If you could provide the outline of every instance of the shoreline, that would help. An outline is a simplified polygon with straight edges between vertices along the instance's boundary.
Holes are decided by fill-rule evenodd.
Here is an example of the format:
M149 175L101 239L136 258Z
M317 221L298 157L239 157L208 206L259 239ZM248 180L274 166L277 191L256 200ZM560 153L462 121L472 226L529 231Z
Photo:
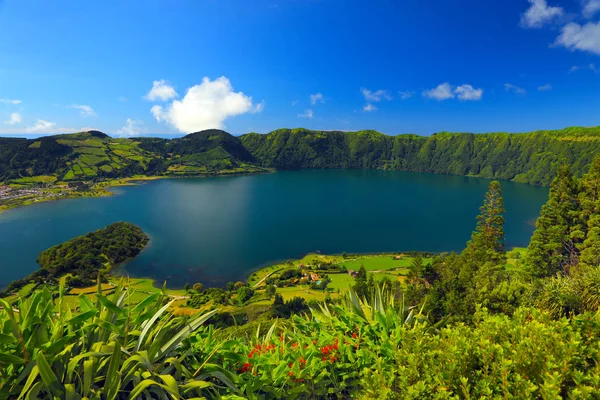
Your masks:
M136 186L145 182L167 179L198 178L223 177L248 176L277 172L273 169L265 169L265 171L247 172L216 173L196 175L180 175L174 176L166 175L138 176L119 178L101 181L94 183L94 187L88 191L75 191L67 189L59 192L60 196L52 196L28 199L30 198L23 197L22 204L18 198L13 200L19 204L0 204L0 215L11 210L22 208L36 204L62 200L66 199L110 197L116 194L109 189L121 187Z

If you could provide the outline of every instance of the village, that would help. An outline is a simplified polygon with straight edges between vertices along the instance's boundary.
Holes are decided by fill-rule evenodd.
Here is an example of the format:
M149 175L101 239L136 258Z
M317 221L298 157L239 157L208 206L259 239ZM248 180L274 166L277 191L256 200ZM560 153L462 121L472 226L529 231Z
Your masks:
M73 185L36 184L32 185L0 185L0 210L17 207L39 202L71 197L86 195L82 192L80 192Z
M33 188L15 189L8 186L4 185L0 187L0 202L4 201L13 200L26 197L35 197L37 196L50 197L54 196L57 197L63 194L61 193L49 192L44 188Z

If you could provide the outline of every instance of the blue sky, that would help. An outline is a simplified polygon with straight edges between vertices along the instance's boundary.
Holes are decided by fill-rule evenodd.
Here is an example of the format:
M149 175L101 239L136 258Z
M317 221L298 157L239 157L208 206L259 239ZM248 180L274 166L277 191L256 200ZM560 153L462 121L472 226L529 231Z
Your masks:
M76 131L91 127L114 135L127 136L152 133L181 134L215 126L236 134L252 131L264 133L281 127L344 130L375 129L388 134L407 133L429 134L440 131L522 131L600 125L600 0L515 0L493 1L469 0L344 1L330 0L286 0L68 1L0 0L0 134L34 134Z

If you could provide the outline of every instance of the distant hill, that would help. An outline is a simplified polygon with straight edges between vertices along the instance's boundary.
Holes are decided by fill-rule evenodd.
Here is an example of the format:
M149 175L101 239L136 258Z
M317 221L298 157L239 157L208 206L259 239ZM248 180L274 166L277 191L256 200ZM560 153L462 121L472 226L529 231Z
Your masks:
M65 181L123 177L139 174L145 175L192 176L220 173L258 172L265 168L288 169L323 168L381 169L427 172L485 177L547 186L553 178L559 165L564 162L570 163L576 175L581 176L595 156L600 154L600 127L583 128L573 127L561 130L541 131L519 134L499 133L479 134L442 132L430 136L406 135L388 136L372 130L353 132L329 131L316 131L304 129L280 129L267 134L250 133L237 138L222 130L205 130L174 139L150 138L116 139L98 131L92 131L34 139L0 138L0 182L23 177L42 175L53 175Z
M217 173L256 172L264 169L253 165L254 158L242 145L239 139L223 131L211 130L191 134L179 139L139 138L130 139L120 138L113 138L99 131L92 131L43 137L38 139L0 138L0 182L32 176L45 175L56 175L59 180L68 181L87 180L99 178L115 178L136 175L158 175L189 176Z
M303 129L280 129L265 135L253 133L242 135L241 140L245 148L251 152L261 165L281 169L331 168L387 169L474 176L507 180L542 185L548 185L554 177L560 164L566 162L572 165L575 174L580 176L586 171L591 160L600 153L600 127L584 128L575 127L554 131L542 131L520 134L497 133L481 134L441 132L427 137L415 135L388 136L375 131L344 132L336 131L315 131Z

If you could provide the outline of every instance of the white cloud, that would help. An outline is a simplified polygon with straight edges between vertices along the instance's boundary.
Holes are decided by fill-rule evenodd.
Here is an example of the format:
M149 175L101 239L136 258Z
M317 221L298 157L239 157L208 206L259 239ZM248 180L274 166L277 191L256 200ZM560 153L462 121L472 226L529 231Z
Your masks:
M158 122L165 122L181 132L185 133L214 128L220 129L224 128L224 121L228 118L241 114L261 112L264 108L264 102L254 105L250 96L246 96L243 92L234 92L230 81L224 76L211 81L208 77L203 78L202 83L189 88L182 100L175 100L165 107L156 105L151 108L152 113Z
M415 92L409 91L400 91L399 94L400 94L400 98L403 100L411 98L413 95L414 97Z
M568 71L571 73L576 72L582 69L588 69L594 72L595 73L600 73L600 69L597 68L594 63L590 63L590 64L583 66L572 66L570 70Z
M127 137L139 135L142 131L140 126L144 123L139 120L135 120L128 118L125 123L123 127L116 131L116 134L120 136Z
M363 107L363 110L366 112L373 112L377 110L377 107L369 103Z
M325 103L324 97L322 93L318 92L320 93L317 93L309 95L310 101L311 104L314 105L318 102L323 103Z
M5 121L5 124L11 125L15 125L21 123L22 119L21 115L18 113L11 113L10 115L10 119L7 121Z
M100 129L92 127L86 126L87 127L83 127L78 130L82 132L97 131L101 131Z
M121 96L117 99L122 102L126 102L129 100L125 97L123 96Z
M587 0L584 5L583 10L583 15L588 18L590 18L594 16L599 10L600 12L600 0Z
M463 84L455 88L454 92L457 96L459 100L466 101L476 101L481 100L483 93L483 89L480 88L476 89L471 85L467 84Z
M96 116L96 114L92 107L88 105L82 105L74 104L70 106L67 107L71 108L76 109L80 111L80 115L85 117L92 116Z
M33 133L51 133L57 130L57 128L56 130L57 124L55 123L39 119L37 119L35 124L27 129L28 132Z
M313 110L309 109L308 109L303 112L305 113L299 114L298 113L298 118L303 118L312 119L314 116Z
M546 23L550 22L554 19L563 15L565 11L560 7L548 6L545 0L529 0L530 7L521 17L521 26L528 28L540 28Z
M544 85L537 87L538 91L548 91L552 89L552 88L551 84L544 84Z
M575 50L586 51L600 55L600 21L595 23L588 23L583 26L573 22L569 23L561 28L561 33L557 38L555 44L563 46L570 50L574 51Z
M361 88L361 91L364 97L367 102L378 102L384 99L387 100L392 100L392 98L389 94L387 90L383 90L381 89L374 92L371 91L365 88Z
M297 104L301 101L297 100L293 100L291 104L292 104L292 106L298 105Z
M21 100L11 99L6 99L0 98L0 103L11 105L17 105L22 103L22 101Z
M145 97L148 100L154 101L158 100L167 101L171 99L176 98L178 95L176 91L173 86L172 86L164 80L160 80L156 81L153 81L153 86L152 88Z
M484 90L480 88L475 88L469 84L463 84L456 87L447 82L445 82L432 89L423 91L422 96L440 101L457 98L462 101L477 101L482 99Z
M524 95L528 92L524 89L509 83L505 83L504 87L507 92L513 92L520 95Z
M423 91L423 96L441 101L453 98L455 98L453 91L452 85L446 82L439 85L435 88L428 90Z

